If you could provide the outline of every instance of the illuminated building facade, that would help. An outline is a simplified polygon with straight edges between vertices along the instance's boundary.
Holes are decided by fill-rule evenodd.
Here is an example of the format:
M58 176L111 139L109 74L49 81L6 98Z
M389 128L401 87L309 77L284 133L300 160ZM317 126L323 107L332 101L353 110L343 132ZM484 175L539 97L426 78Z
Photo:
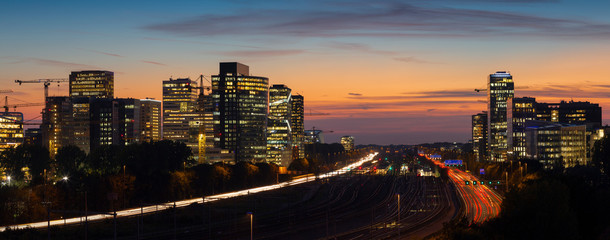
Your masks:
M304 99L302 95L293 95L291 103L291 120L290 125L292 129L292 142L293 160L299 158L305 158L304 151Z
M305 130L304 133L304 143L307 144L321 143L325 143L323 133L323 131L321 130L311 129L313 130Z
M10 148L16 147L24 142L23 114L19 112L0 112L0 152Z
M346 151L350 151L354 149L354 137L352 136L343 136L340 141L343 146L345 150Z
M487 145L487 112L483 112L472 116L472 137L473 149L476 161L482 161L486 160L488 146Z
M118 104L119 109L118 112L119 129L123 129L123 131L119 133L120 141L119 139L119 144L128 145L126 144L136 143L141 141L141 133L142 129L141 124L141 102L139 99L125 98L114 99Z
M71 143L87 153L91 152L90 151L90 130L91 125L90 112L90 98L86 97L79 97L75 98L71 98L72 108L72 120L73 120L71 125L73 136Z
M507 72L499 71L490 75L489 78L487 87L488 99L488 122L487 120L488 128L489 160L495 162L504 162L507 158L507 100L514 97L514 84L512 76Z
M536 109L537 119L543 121L572 124L577 125L587 125L587 129L590 131L600 128L602 123L602 111L600 105L587 102L562 101L559 103L536 103Z
M144 142L160 141L162 137L161 134L161 108L162 102L157 100L149 99L140 99L140 133L141 141Z
M70 97L47 97L45 112L43 110L43 123L48 123L48 126L42 125L42 145L48 148L51 155L55 155L58 149L64 146L73 144L74 135L73 132L73 112L72 108L73 106Z
M90 130L90 149L92 150L100 146L107 145L121 145L121 135L125 128L120 123L121 107L119 102L112 99L105 99L101 98L99 99L92 99L90 103L90 119L92 123Z
M106 98L114 98L114 73L109 71L80 71L78 72L72 72L70 75L69 80L70 97L83 97Z
M508 154L516 159L522 159L526 157L525 134L525 122L528 121L536 120L536 102L535 98L525 97L520 98L509 98L507 106L507 134Z
M187 78L181 79L170 79L163 82L163 139L182 142L191 148L193 154L198 161L199 147L199 133L200 127L203 123L203 113L201 112L197 102L198 96L197 94L198 86L197 82Z
M271 162L281 166L287 166L290 164L292 155L291 153L292 149L292 127L290 124L292 111L291 110L292 105L291 102L291 89L283 85L274 85L269 88L269 108L267 132L267 162Z
M552 169L558 167L573 167L577 165L587 165L587 153L589 148L587 144L587 136L586 125L573 125L547 122L545 121L528 121L526 124L526 153L529 158L536 159L543 165L545 169Z
M269 92L268 79L264 77L249 76L249 66L236 62L220 63L220 70L218 75L212 76L212 95L214 107L214 142L216 147L233 152L235 157L235 161L244 161L261 162L266 160L267 156L267 118L269 102L268 96Z

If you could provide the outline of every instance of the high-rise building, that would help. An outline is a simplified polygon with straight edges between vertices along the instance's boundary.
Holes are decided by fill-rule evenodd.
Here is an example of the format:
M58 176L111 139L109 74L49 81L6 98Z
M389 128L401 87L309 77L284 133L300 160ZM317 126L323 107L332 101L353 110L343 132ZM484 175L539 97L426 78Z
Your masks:
M47 97L46 106L43 115L43 123L47 123L42 125L42 145L48 148L51 155L55 155L58 149L65 146L74 144L73 119L73 111L72 109L73 105L70 97Z
M10 148L16 147L24 142L23 114L19 112L0 112L0 152Z
M589 132L590 131L600 128L602 123L602 111L600 105L587 102L562 101L559 103L537 103L535 107L536 107L537 120L578 125L586 125Z
M507 133L508 155L512 156L516 159L522 159L526 157L525 134L525 122L528 121L536 120L536 113L535 108L536 102L535 98L525 97L520 98L509 98L507 105Z
M268 107L268 78L249 75L249 66L235 62L220 63L220 70L218 75L212 76L212 92L214 107L214 141L216 146L222 149L228 150L233 152L235 157L235 161L249 161L258 162L265 161L267 156L267 140L266 135Z
M187 78L181 79L170 79L163 82L163 139L183 142L190 147L195 157L200 163L204 159L198 159L199 149L199 133L200 129L203 124L203 113L201 112L197 101L198 97L197 90L199 89L197 82Z
M493 74L490 74L487 87L488 99L488 119L487 123L488 127L488 134L489 160L496 162L504 162L507 158L507 100L514 97L514 84L512 76L507 72L503 71L499 71Z
M281 166L287 166L290 164L292 155L292 127L290 124L292 111L291 110L292 105L291 102L291 89L283 85L274 85L269 88L269 108L267 132L267 162L275 163Z
M120 104L122 103L113 99L101 98L93 98L90 102L90 120L92 123L90 129L90 151L100 146L109 145L121 145L123 142L122 135L126 128L121 123L122 108L124 109L124 105Z
M90 151L91 122L90 109L90 104L91 98L87 97L77 97L71 98L72 108L72 123L71 125L73 137L71 143L87 153L91 152Z
M324 138L323 131L321 130L316 130L315 128L311 130L305 130L304 133L304 143L307 144L321 143L325 143Z
M290 125L292 129L292 142L293 160L299 158L305 158L304 151L304 99L302 95L293 95L291 103L291 118Z
M114 73L109 71L80 71L78 72L72 72L69 77L70 83L70 97L84 97L107 98L114 98Z
M539 161L543 165L545 169L552 169L559 166L566 167L573 167L577 165L587 165L587 153L589 148L587 145L587 140L586 125L574 125L548 122L544 121L526 121L526 152L528 157Z
M129 98L116 98L115 101L119 102L119 116L118 116L120 127L125 130L119 134L121 144L128 144L141 142L141 133L142 129L141 124L141 112L142 114L141 105L141 100L137 99Z
M487 112L483 112L472 116L472 137L473 149L476 161L482 161L486 160L488 146L487 141Z
M162 137L161 126L161 108L162 102L157 100L146 98L148 99L140 99L140 137L142 142L160 141Z
M346 151L350 151L354 149L354 137L352 136L343 136L340 141L343 146L345 150Z
M24 140L24 144L34 145L41 146L42 144L42 130L39 128L30 128L24 130L25 139Z

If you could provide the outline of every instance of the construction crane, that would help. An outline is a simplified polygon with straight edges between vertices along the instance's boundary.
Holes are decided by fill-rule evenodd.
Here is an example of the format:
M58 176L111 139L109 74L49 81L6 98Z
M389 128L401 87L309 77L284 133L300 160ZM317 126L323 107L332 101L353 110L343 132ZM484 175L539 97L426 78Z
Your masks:
M69 82L69 79L65 78L54 78L50 79L46 79L26 80L15 80L15 83L19 83L19 85L23 84L24 83L43 83L44 85L44 96L45 102L48 97L48 86L52 83L56 83Z
M474 89L474 91L478 92L483 91L487 91L487 89Z
M206 136L205 127L205 120L202 119L202 121L199 127L198 144L198 159L199 163L203 163L206 154L206 141L205 134ZM199 78L199 86L196 88L200 90L199 92L198 101L197 99L198 107L200 112L205 112L204 90L210 91L212 87L208 86L204 86L203 83L203 78L211 84L211 83L202 73Z
M23 107L40 106L45 106L45 103L31 103L17 104L9 105L8 102L8 98L9 97L5 96L5 103L3 107L5 110L5 112L8 112L10 107L12 107L16 110L17 107Z
M0 93L11 93L14 91L11 89L0 89Z
M40 125L40 123L30 123L27 121L20 121L10 118L2 116L0 116L0 118L5 119L18 124L25 125Z

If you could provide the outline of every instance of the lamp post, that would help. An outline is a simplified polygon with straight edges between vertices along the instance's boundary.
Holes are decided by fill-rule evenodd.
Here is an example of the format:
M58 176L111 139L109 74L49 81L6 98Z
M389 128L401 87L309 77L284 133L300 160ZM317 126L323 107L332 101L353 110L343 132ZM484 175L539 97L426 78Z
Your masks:
M250 240L253 240L253 213L251 212L247 212L247 215L251 216L250 217Z

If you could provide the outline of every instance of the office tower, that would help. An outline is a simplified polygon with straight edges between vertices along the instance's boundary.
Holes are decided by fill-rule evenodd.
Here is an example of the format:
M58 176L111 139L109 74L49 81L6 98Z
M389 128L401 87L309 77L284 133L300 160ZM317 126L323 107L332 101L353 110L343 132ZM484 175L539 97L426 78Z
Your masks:
M98 98L100 99L91 99L90 106L90 121L92 122L90 130L90 151L100 146L107 145L120 145L122 142L121 136L124 131L124 125L120 124L121 107L119 102L112 99Z
M292 129L292 142L293 160L299 158L305 158L304 151L304 99L302 95L293 95L291 103L291 120L290 125Z
M114 73L109 71L81 71L79 72L72 72L69 77L70 83L70 97L84 97L107 98L114 98Z
M343 136L340 141L343 146L345 150L346 151L350 151L354 149L354 137L352 136Z
M552 169L558 167L573 167L577 165L586 165L588 152L586 125L574 125L541 121L526 121L526 152L528 157L538 160L546 169Z
M91 125L90 106L90 97L78 97L74 98L71 98L72 108L72 121L71 125L73 136L71 143L87 153L91 152L90 151L90 130Z
M264 77L249 76L249 66L235 62L227 62L225 63L220 63L220 70L218 75L212 76L212 94L214 106L214 138L215 146L233 152L235 157L235 161L249 161L258 162L265 161L267 154L266 152L267 146L266 136L268 107L268 79Z
M588 131L592 131L601 127L602 121L602 111L600 105L587 102L562 101L559 103L537 103L536 106L537 120L578 125L586 125Z
M15 147L23 143L24 139L23 118L23 114L19 112L0 112L0 152L1 152L9 148Z
M42 130L39 128L31 128L29 129L25 129L24 132L24 144L42 146Z
M499 71L493 74L490 74L487 87L488 91L488 119L487 123L488 135L489 161L502 162L506 160L507 156L507 100L514 97L514 84L512 76L507 72Z
M142 142L147 142L160 141L162 137L161 126L161 108L162 102L157 100L146 98L148 99L140 99L140 137Z
M58 149L65 146L74 144L73 121L73 112L72 108L73 106L70 97L48 97L46 103L46 107L43 113L43 123L48 123L42 125L42 145L48 148L51 155L54 156L57 152Z
M199 149L199 133L200 127L203 123L203 114L200 110L197 102L198 96L197 94L198 86L197 82L188 78L178 79L170 79L163 82L163 139L183 142L191 149L197 161L201 162L203 160L198 159Z
M536 120L536 113L535 108L536 102L535 98L525 97L520 98L509 98L507 105L507 134L508 154L515 159L522 159L526 157L525 140L525 122L528 121Z
M483 112L472 116L472 137L473 149L476 161L484 161L486 160L488 144L487 143L487 112Z
M118 119L120 126L123 130L119 135L120 139L119 143L126 145L133 143L137 143L141 141L141 132L142 128L140 124L141 124L141 102L139 99L125 98L117 98L113 100L119 102L119 114Z
M292 155L292 126L290 125L292 109L291 111L291 89L283 85L274 85L269 88L269 108L267 132L267 162L275 163L281 166L287 166L290 164Z

